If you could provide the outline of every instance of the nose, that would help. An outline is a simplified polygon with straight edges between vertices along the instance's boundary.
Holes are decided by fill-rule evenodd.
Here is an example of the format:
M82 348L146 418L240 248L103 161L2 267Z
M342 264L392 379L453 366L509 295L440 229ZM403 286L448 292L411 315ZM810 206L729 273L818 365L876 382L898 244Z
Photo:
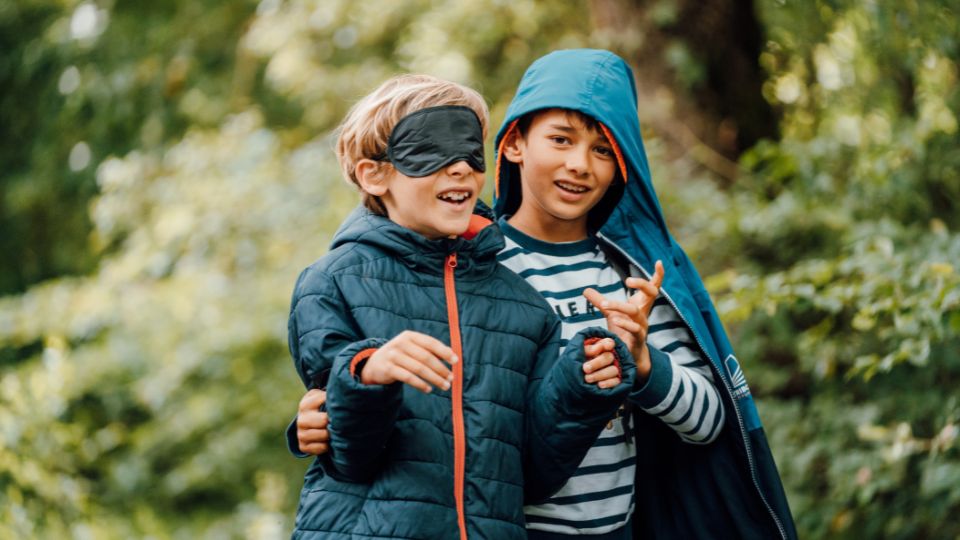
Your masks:
M459 178L468 175L472 171L472 167L464 160L460 160L450 164L446 167L446 171L448 175Z
M566 168L573 174L579 177L586 175L589 171L589 149L587 148L575 147L568 152L566 158Z

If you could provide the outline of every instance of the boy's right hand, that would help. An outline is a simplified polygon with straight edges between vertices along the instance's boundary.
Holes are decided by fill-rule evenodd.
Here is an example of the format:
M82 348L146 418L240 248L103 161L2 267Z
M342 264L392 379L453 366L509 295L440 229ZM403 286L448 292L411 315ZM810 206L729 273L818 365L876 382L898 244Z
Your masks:
M298 445L301 452L313 455L320 455L328 451L329 438L327 413L320 410L326 399L326 391L317 389L312 389L307 392L300 401L296 420Z
M404 331L373 353L360 371L360 381L364 384L374 384L385 385L400 381L426 393L430 393L435 386L449 391L453 378L453 373L447 365L456 363L458 359L451 348L435 338L415 331Z

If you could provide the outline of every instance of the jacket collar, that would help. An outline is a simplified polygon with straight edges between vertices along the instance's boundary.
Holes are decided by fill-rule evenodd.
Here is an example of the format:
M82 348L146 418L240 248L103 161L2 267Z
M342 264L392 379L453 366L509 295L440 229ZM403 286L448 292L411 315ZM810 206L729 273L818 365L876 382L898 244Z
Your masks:
M504 246L503 236L495 226L489 226L493 220L492 210L479 200L467 233L456 238L429 239L420 234L399 225L388 218L374 214L362 206L358 206L347 218L334 235L330 250L349 244L360 244L374 247L391 255L409 267L432 273L442 272L444 260L450 253L457 253L458 271L468 271L492 268L496 263L496 255Z

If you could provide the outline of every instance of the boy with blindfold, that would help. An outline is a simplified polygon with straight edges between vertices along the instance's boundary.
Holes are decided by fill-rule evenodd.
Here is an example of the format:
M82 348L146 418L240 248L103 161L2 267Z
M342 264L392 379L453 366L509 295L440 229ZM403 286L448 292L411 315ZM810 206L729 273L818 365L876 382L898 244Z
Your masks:
M538 290L562 319L562 338L568 338L580 329L605 323L627 344L637 365L637 375L624 408L600 435L574 475L556 493L524 508L530 539L560 539L578 536L600 540L642 538L797 538L783 489L746 381L710 299L693 265L669 232L653 187L639 127L633 73L624 61L608 51L574 50L554 52L532 63L523 78L496 139L498 145L494 209L507 242L498 258ZM311 444L314 434L301 429L301 440Z
M308 470L297 514L294 538L393 538L426 539L459 537L526 538L522 508L525 500L541 500L559 488L576 468L633 383L635 369L627 348L609 331L594 327L566 337L566 348L560 353L561 324L547 303L517 275L496 262L505 242L488 209L475 206L484 181L483 143L488 113L481 96L468 88L426 76L401 76L388 81L353 107L341 126L336 151L345 176L362 190L364 204L339 227L328 254L302 272L294 288L289 325L289 346L298 372L308 388L327 388L330 447ZM583 374L611 368L605 377Z

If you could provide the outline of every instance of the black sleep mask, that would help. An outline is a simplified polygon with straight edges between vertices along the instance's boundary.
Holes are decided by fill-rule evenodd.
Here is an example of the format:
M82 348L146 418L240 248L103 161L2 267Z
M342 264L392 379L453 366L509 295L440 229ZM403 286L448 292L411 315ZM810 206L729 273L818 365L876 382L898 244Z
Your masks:
M406 116L399 121L390 135L386 151L373 159L390 161L398 171L407 176L414 177L428 176L453 163L464 159L474 170L485 172L482 127L479 119L472 109L462 106L439 106L419 110Z

